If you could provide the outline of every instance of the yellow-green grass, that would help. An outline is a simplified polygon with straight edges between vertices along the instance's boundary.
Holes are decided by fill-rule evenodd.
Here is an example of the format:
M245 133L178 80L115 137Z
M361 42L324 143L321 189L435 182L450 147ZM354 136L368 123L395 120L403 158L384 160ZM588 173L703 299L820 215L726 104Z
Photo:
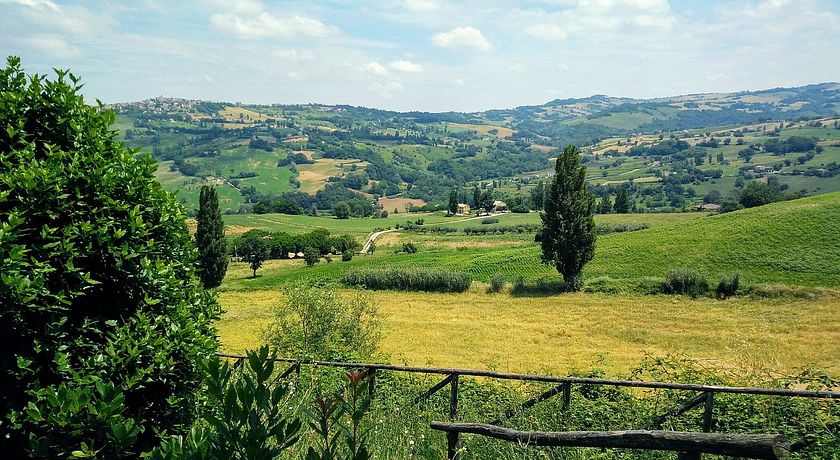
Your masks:
M194 209L198 207L198 202L201 186L208 185L216 187L221 209L226 210L230 209L237 210L244 201L239 191L221 179L208 179L186 176L177 171L170 171L171 161L161 161L154 175L165 189L176 193L177 198L183 201L188 209Z
M561 374L595 365L606 369L611 376L624 375L646 355L663 356L670 354L698 360L707 365L736 369L757 369L793 372L808 366L824 369L833 375L840 375L840 302L836 297L813 300L755 300L735 298L724 301L661 296L617 296L579 293L537 298L484 293L483 286L475 286L468 293L456 294L378 292L373 295L385 320L381 350L395 363L427 366L479 368L516 372L545 372ZM283 301L283 294L277 290L221 292L218 298L226 312L217 324L223 351L239 352L262 344L261 332L272 320L272 309Z
M328 178L332 176L340 176L354 164L359 168L367 167L367 163L359 160L351 159L332 159L322 158L316 159L314 163L298 165L297 168L299 173L298 178L301 184L299 191L306 193L313 194L326 186Z
M390 214L386 219L362 218L336 219L331 217L318 217L302 215L270 214L257 214L227 215L223 217L226 225L242 228L257 229L276 232L299 233L305 233L320 228L328 230L334 234L349 234L361 238L365 237L378 228L385 228L414 221L420 218L424 219L426 223L442 222L446 220L442 213L415 213L407 214Z

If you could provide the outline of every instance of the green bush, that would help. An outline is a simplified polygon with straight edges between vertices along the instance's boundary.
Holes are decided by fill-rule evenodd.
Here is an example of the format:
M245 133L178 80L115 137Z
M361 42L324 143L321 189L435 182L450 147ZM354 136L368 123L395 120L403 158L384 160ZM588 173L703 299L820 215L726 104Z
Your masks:
M563 280L552 278L540 278L531 283L527 283L523 281L516 282L512 287L511 294L515 295L532 296L541 296L558 294L569 291Z
M496 224L500 222L500 220L496 217L488 217L480 220L481 224Z
M392 268L364 268L352 270L344 275L343 283L352 286L361 286L369 289L441 292L464 292L471 286L471 274L440 269L418 268L408 268L394 267Z
M368 360L376 354L381 332L381 322L377 308L368 295L362 293L352 297L342 297L334 288L321 286L313 287L301 286L286 290L284 302L275 308L275 320L266 331L266 340L287 356L304 359L350 361Z
M220 311L216 302L195 278L196 249L187 229L181 204L155 179L156 162L118 143L113 129L114 113L84 103L77 77L59 70L54 81L37 75L27 78L17 58L8 58L8 66L0 71L0 274L0 389L0 450L8 459L34 455L55 458L98 450L99 457L135 456L156 446L161 436L185 431L195 416L204 374L198 363L217 349L212 323Z
M347 262L351 261L353 257L353 252L349 250L345 250L342 254L342 261Z
M236 371L227 363L214 356L207 361L207 375L208 399L203 419L185 436L173 436L147 455L149 460L214 459L269 459L276 458L300 439L302 424L287 408L290 391L284 382L278 380L274 374L275 356L269 354L268 347L264 346L257 351L248 351L241 373Z
M722 299L736 295L740 284L740 273L735 273L721 276L716 289L716 293L717 297Z
M402 244L400 251L401 252L408 254L414 254L418 252L418 248L414 243L410 242L407 242Z
M496 293L500 292L504 289L506 281L504 274L496 273L490 279L490 285L487 292Z
M667 272L665 280L663 284L663 292L667 294L677 294L688 295L695 298L706 293L709 289L708 280L705 275L694 270L686 269L672 269Z

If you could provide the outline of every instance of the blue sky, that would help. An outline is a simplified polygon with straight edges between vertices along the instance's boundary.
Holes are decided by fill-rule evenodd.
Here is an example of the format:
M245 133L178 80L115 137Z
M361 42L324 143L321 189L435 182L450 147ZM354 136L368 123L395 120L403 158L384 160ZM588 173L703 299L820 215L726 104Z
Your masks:
M253 103L307 103L348 104L399 110L468 111L543 103L552 99L602 94L644 98L692 93L770 88L840 80L840 1L836 0L591 0L473 1L409 0L354 1L187 0L106 1L0 0L0 50L21 56L28 71L43 73L54 67L68 68L84 79L86 96L109 102L138 100L160 95Z

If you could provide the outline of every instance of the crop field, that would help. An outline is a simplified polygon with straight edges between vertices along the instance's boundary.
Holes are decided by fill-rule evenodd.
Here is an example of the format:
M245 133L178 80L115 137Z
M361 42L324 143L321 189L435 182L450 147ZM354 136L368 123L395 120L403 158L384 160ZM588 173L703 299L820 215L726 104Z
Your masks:
M238 352L261 344L261 332L273 319L272 309L283 301L283 289L291 284L338 281L350 268L402 266L456 269L471 273L476 281L467 293L446 294L380 291L372 293L384 320L381 349L393 363L497 369L503 371L563 374L596 366L615 376L623 375L645 356L677 355L727 369L771 369L778 372L797 372L810 365L840 376L840 314L840 267L835 263L840 257L840 192L710 217L701 214L599 215L600 222L648 221L649 229L599 237L595 259L586 267L584 292L570 294L486 293L486 282L493 274L504 273L509 281L519 275L531 280L560 278L554 269L539 263L539 248L529 235L510 234L475 237L392 232L382 238L416 241L421 248L417 254L394 254L385 242L374 255L357 255L351 262L322 261L310 269L300 260L268 260L255 279L245 263L232 263L218 295L225 312L217 325L224 351ZM610 294L586 292L588 283L645 277L661 277L668 268L688 267L707 272L713 284L718 273L739 271L748 285L765 283L810 286L809 296L768 298L738 296L726 300L632 293ZM332 222L333 232L363 232L372 220L282 216L291 220L276 225ZM501 215L499 225L526 222L537 215ZM425 221L440 222L446 219L431 213ZM272 219L273 215L246 217Z
M382 206L384 210L388 211L390 213L396 209L400 212L407 212L409 205L420 207L424 206L426 204L425 200L408 198L397 197L395 198L382 198L378 200L378 204Z
M473 130L483 134L488 134L492 130L497 130L495 136L500 139L513 136L514 130L505 127L493 125L470 124L462 123L447 123L451 127L467 130Z
M836 297L812 301L730 299L725 301L661 296L618 296L579 293L548 297L519 297L508 294L486 294L477 287L464 294L376 292L374 298L384 319L381 349L393 362L413 365L494 369L501 371L563 374L595 365L607 369L611 375L623 375L645 356L687 356L705 363L727 368L772 369L782 372L793 372L807 366L815 366L836 375L840 374L840 363L834 358L840 354L840 300ZM260 345L261 332L273 319L272 309L284 299L280 290L220 292L219 299L226 312L218 325L223 351L238 352Z
M296 165L299 173L298 178L301 184L299 191L306 193L313 194L326 186L327 179L332 176L341 176L354 165L359 168L364 168L368 163L357 160L339 160L333 159L321 158L315 160L314 164L306 164Z
M301 215L269 214L251 214L229 215L223 216L226 225L243 228L258 229L275 232L304 233L319 228L327 229L334 234L350 234L359 238L365 238L377 228L381 229L408 222L413 222L421 217L427 224L444 222L448 219L441 213L420 213L404 214L400 213L384 219L361 218L337 219L330 217L317 217Z
M217 180L204 179L186 176L177 171L170 171L169 166L172 162L170 161L164 161L159 163L158 168L155 173L157 179L165 189L176 193L176 196L188 207L197 208L200 189L203 185L208 185L215 186L219 199L220 206L222 210L229 209L238 210L240 205L244 200L239 191L227 184L221 183Z

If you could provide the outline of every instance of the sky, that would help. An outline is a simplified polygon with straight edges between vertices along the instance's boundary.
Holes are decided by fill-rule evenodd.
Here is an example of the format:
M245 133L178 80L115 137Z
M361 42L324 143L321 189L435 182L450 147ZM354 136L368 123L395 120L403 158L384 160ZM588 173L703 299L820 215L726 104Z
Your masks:
M0 0L0 51L21 57L27 72L47 73L53 68L69 69L83 80L85 97L109 103L135 101L161 95L174 97L248 103L306 103L347 104L403 111L474 111L539 104L558 98L586 97L594 94L646 98L706 92L727 92L840 81L840 0L479 0L279 1L257 0L142 0L130 2L106 1Z

